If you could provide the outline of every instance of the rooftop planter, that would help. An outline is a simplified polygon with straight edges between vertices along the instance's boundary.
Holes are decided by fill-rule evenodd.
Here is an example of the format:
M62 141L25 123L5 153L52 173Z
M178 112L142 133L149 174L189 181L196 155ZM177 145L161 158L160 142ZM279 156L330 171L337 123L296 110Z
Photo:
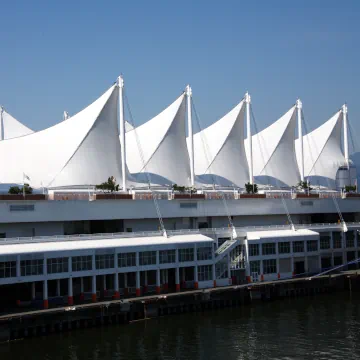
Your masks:
M198 199L200 200L205 199L205 194L199 194L181 193L175 193L173 196L174 199Z
M360 198L360 193L343 193L342 196L343 199L348 198Z
M106 193L102 194L96 194L96 200L131 200L133 199L133 195L129 194L119 194Z
M310 194L304 193L293 193L292 196L293 199L299 198L302 199L307 199L311 198L313 199L317 199L319 198L319 194L311 193Z
M256 194L240 194L240 199L247 198L260 199L264 199L266 198L266 194L260 194L254 193Z
M18 200L16 201L22 200L20 201L27 200L47 200L47 195L45 194L26 194L24 198L23 194L3 194L1 195L0 196L0 200L4 200L7 201L9 200L14 201Z

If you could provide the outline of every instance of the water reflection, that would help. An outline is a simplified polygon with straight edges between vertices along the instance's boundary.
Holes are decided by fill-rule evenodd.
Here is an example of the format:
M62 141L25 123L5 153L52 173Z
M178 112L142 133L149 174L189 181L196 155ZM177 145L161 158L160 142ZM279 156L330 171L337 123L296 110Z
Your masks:
M360 359L359 310L360 296L350 297L346 294L340 295L321 296L315 299L305 298L267 303L235 309L226 309L202 313L170 316L144 322L138 322L128 326L112 326L104 328L87 329L46 337L14 342L0 346L0 360L20 359L27 358L40 360L44 359L48 360L67 359L73 360L92 359L96 360L169 359L200 360L285 359Z

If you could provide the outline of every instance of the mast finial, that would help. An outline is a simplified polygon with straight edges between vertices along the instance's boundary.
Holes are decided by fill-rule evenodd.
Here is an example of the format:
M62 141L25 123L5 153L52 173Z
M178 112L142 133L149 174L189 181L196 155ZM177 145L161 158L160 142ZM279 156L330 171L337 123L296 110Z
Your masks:
M300 99L297 99L296 102L296 106L298 109L302 109L302 103Z
M124 86L124 80L122 74L117 78L117 86L121 88L125 87Z
M189 84L186 86L186 87L185 91L187 96L191 97L192 95L192 90Z
M244 99L245 97L245 102L249 104L251 103L251 97L248 91L245 93Z

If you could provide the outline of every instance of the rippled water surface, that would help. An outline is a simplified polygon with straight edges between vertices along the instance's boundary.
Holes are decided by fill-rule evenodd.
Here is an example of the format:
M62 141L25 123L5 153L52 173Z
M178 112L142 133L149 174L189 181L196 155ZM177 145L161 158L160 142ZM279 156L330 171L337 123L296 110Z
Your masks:
M129 360L136 359L182 359L186 360L199 359L209 360L256 359L360 359L360 295L341 294L321 296L314 298L304 298L257 304L240 308L224 309L194 314L174 315L144 322L137 322L130 325L117 325L101 328L78 330L71 333L59 334L0 345L0 360L21 359L53 360L64 359L94 359L98 360L119 359Z

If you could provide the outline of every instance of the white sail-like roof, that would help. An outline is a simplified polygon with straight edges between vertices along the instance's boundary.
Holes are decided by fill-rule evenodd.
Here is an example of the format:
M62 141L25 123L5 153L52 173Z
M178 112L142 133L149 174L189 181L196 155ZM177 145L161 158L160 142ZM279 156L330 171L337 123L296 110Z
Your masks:
M244 144L244 101L242 101L222 118L208 127L194 135L195 174L198 175L199 180L205 183L226 186L230 186L234 185L244 187L244 184L249 181L249 173Z
M49 186L95 185L106 181L109 176L114 176L121 184L121 162L117 120L118 88L114 85L99 98L86 108L70 118L52 127L29 135L0 142L0 167L7 170L0 173L0 182L7 183L23 183L23 173L30 178L29 184L34 187Z
M2 107L0 107L0 140L4 140L18 137L26 135L33 133L33 130L32 130L17 120L11 115Z
M260 184L278 186L292 186L297 184L300 180L300 176L298 168L295 150L296 108L294 105L290 110L274 123L252 137L253 157L253 165L255 182ZM248 142L246 139L246 149L248 152Z
M190 185L190 173L189 156L186 144L185 109L185 96L183 93L179 98L157 116L133 130L126 132L126 151L127 165L130 172L137 180L147 180L146 173L150 175L152 183L163 185L175 183L182 186L186 186Z
M303 137L304 167L304 175L309 178L310 181L313 185L318 184L327 187L332 187L335 185L336 175L338 168L345 164L345 160L341 145L342 143L342 111L340 110L335 114L329 120L319 127ZM300 162L299 149L300 144L298 138L296 141L296 154Z

